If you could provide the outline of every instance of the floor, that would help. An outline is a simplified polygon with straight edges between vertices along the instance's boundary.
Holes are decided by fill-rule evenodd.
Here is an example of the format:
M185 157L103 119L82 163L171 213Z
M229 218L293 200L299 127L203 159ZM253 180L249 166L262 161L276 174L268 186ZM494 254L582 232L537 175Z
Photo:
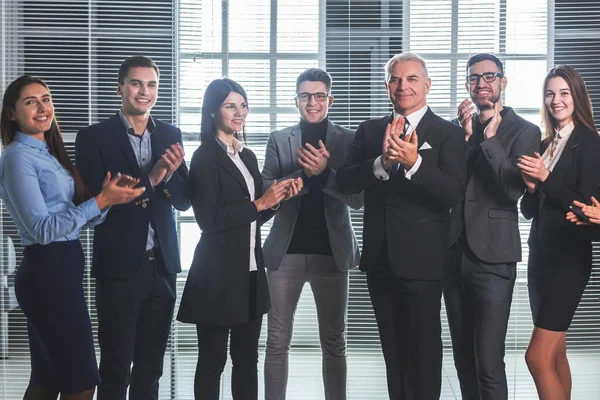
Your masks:
M349 350L348 357L348 400L387 400L384 363L379 351ZM293 349L290 358L290 371L287 400L316 400L323 399L323 389L321 380L320 353L315 349ZM196 359L196 353L192 350L182 350L170 357L166 357L164 375L161 381L161 399L193 400L193 378ZM593 349L586 352L570 352L570 358L573 374L573 400L589 400L600 399L600 349ZM27 383L28 373L28 358L26 354L10 355L8 360L0 360L0 400L20 400ZM537 399L535 388L524 363L522 351L513 351L507 355L506 360L510 394L509 398L518 400ZM443 383L441 399L461 399L456 373L450 355L446 351L443 369ZM228 364L222 380L222 399L231 399L229 385L231 368ZM262 379L262 364L265 352L261 350L261 356L259 368L259 379ZM259 397L263 398L261 383ZM171 372L171 366L177 367ZM171 376L176 376L172 381Z

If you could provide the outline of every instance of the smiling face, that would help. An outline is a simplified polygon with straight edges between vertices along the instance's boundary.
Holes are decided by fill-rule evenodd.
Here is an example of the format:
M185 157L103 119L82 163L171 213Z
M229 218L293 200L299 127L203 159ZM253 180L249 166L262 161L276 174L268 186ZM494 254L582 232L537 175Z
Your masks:
M556 76L550 79L547 84L545 90L545 106L547 111L556 121L558 129L561 129L573 121L574 103L571 91L566 81L561 77Z
M409 115L422 108L426 105L426 96L429 92L431 81L426 75L423 66L418 61L410 60L396 62L391 68L388 80L385 84L386 90L390 101L393 105L395 110L402 115Z
M241 132L245 123L248 112L247 102L241 94L231 91L219 108L214 114L214 119L217 130L217 136L232 135L237 132Z
M49 91L44 85L37 83L33 83L24 87L21 92L20 96L15 105L14 111L12 112L11 119L16 122L22 132L33 136L37 136L43 141L44 133L49 130L54 119L54 109Z
M501 103L501 92L505 89L507 82L506 77L496 77L494 81L488 83L482 78L475 84L465 83L465 86L474 104L479 110L493 108L486 102L496 103L500 101ZM492 60L484 60L471 65L468 69L467 76L474 74L482 75L488 73L498 73L500 72L497 65Z
M334 100L333 96L329 96L323 101L318 101L313 94L320 93L330 94L325 83L318 81L304 81L298 86L297 94L304 93L311 94L307 100L302 100L296 97L296 106L298 109L301 117L305 122L313 124L319 123L327 117L329 108L332 106Z
M144 67L135 67L130 69L122 84L119 84L117 93L122 97L123 113L127 116L133 116L148 115L156 102L158 93L158 77L154 68Z

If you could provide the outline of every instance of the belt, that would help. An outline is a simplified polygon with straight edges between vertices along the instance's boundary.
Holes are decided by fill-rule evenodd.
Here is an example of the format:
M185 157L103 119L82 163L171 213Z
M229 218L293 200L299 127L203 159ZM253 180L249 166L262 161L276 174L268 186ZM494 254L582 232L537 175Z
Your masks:
M146 250L144 254L144 259L150 261L154 261L157 256L158 256L159 248L152 248L154 249Z

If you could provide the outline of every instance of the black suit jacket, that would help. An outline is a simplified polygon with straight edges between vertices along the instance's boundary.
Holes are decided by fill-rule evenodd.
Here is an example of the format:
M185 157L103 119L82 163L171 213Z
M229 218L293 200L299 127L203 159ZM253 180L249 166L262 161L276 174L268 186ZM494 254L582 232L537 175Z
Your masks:
M575 256L582 251L588 251L590 247L590 226L578 226L566 220L565 216L574 199L590 205L592 195L598 199L600 179L600 137L597 133L578 123L568 139L563 153L545 182L540 185L537 192L533 194L526 193L521 202L521 211L527 220L533 218L528 243L530 247L542 250L558 257L565 257L571 254ZM541 145L540 154L545 151L549 143L545 140Z
M464 201L452 210L450 237L450 246L455 242L464 224L467 241L470 249L479 259L487 263L508 263L521 261L521 241L518 224L518 211L517 204L525 190L525 185L517 166L518 158L523 155L533 156L534 152L539 150L541 135L539 127L518 116L512 108L505 107L506 111L494 137L484 140L481 144L481 151L477 152L472 137L469 143L465 142L467 163L472 169L467 183ZM473 114L473 126L477 126L478 115ZM458 125L457 119L452 122Z
M386 235L392 269L398 277L406 279L435 280L443 279L447 269L447 239L450 208L460 202L464 193L466 174L464 135L460 128L437 116L429 108L416 128L422 164L410 181L401 173L394 174L387 182L377 179L373 172L374 161L382 152L382 144L386 126L392 119L392 114L380 119L369 120L361 123L346 154L345 165L338 170L337 182L340 189L348 193L354 193L364 190L364 219L363 246L360 267L363 271L371 271L376 261L384 234ZM431 148L420 149L426 141Z
M262 315L270 309L270 303L261 244L260 225L274 214L271 210L259 213L250 198L246 183L241 172L216 140L207 140L194 152L190 168L189 193L196 220L202 231L201 238L196 248L182 297L177 320L202 325L216 325L227 326L245 323L249 318L250 225L257 220L255 248L257 267L257 304L256 315ZM253 177L255 189L255 199L261 198L263 192L261 175L259 171L256 157L250 149L244 148L240 153L240 157Z
M76 138L75 153L77 167L85 183L94 195L100 192L106 173L110 171L113 178L119 172L140 179L140 184L146 188L144 194L133 202L112 207L103 223L95 227L92 272L94 277L104 279L127 279L134 276L142 264L147 241L148 227L151 221L158 237L164 260L167 274L174 274L181 271L179 250L173 209L186 210L190 206L185 193L188 175L188 170L184 161L166 184L162 183L152 188L147 175L141 175L139 167L124 125L118 113L109 119L80 130ZM181 132L178 128L154 118L155 128L151 135L151 142L153 163L157 162L168 147L177 142L183 145Z

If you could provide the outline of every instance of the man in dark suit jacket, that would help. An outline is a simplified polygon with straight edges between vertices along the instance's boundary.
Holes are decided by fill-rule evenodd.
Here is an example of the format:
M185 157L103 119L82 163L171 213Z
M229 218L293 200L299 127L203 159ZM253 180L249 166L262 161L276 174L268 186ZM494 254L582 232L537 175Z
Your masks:
M517 203L525 190L525 185L517 165L518 157L532 154L539 149L541 134L538 127L518 116L512 108L502 106L501 94L507 83L501 60L490 54L479 54L470 58L467 64L467 79L465 85L472 101L465 99L459 107L457 120L452 121L463 127L466 148L468 175L465 200L453 209L450 236L450 274L444 289L444 297L453 345L453 353L464 400L494 399L508 399L508 394L504 360L506 334L516 275L516 263L521 260L521 241L519 232Z
M113 174L124 173L140 179L140 184L147 188L144 194L135 202L111 208L104 223L95 228L92 273L96 280L96 304L98 316L98 337L101 353L100 369L101 381L98 390L98 400L124 400L130 383L129 399L158 399L158 382L163 370L163 360L170 329L176 297L176 274L181 270L173 207L183 211L190 206L185 194L188 171L183 159L182 136L180 130L149 115L157 97L159 71L155 63L147 57L137 56L126 59L119 69L118 93L122 98L122 109L109 119L81 130L76 137L76 163L85 183L94 194L100 192L104 175L109 171Z
M447 242L450 208L459 203L464 193L466 170L463 137L460 128L437 116L427 107L426 97L431 84L424 59L415 54L406 53L393 56L385 66L386 77L385 86L394 110L391 115L361 123L346 155L346 164L337 171L337 183L344 192L352 193L364 190L364 222L363 245L360 269L367 272L367 282L379 330L387 371L388 391L391 399L432 400L440 397L442 350L440 312L443 281L446 275L448 247Z
M264 253L272 305L268 315L268 333L265 364L265 400L285 400L288 369L288 356L292 335L294 315L302 289L307 281L311 286L316 304L323 359L325 399L346 399L346 354L345 327L349 279L348 270L358 265L359 257L358 245L351 224L348 205L358 210L362 205L362 193L349 195L340 192L335 182L336 172L343 162L346 149L354 137L354 132L331 122L327 113L333 103L330 75L322 69L312 68L300 73L296 82L296 104L301 117L300 123L288 128L271 133L267 146L265 162L262 173L265 190L276 180L302 176L305 186L298 196L282 204L276 215L270 232L265 241Z

